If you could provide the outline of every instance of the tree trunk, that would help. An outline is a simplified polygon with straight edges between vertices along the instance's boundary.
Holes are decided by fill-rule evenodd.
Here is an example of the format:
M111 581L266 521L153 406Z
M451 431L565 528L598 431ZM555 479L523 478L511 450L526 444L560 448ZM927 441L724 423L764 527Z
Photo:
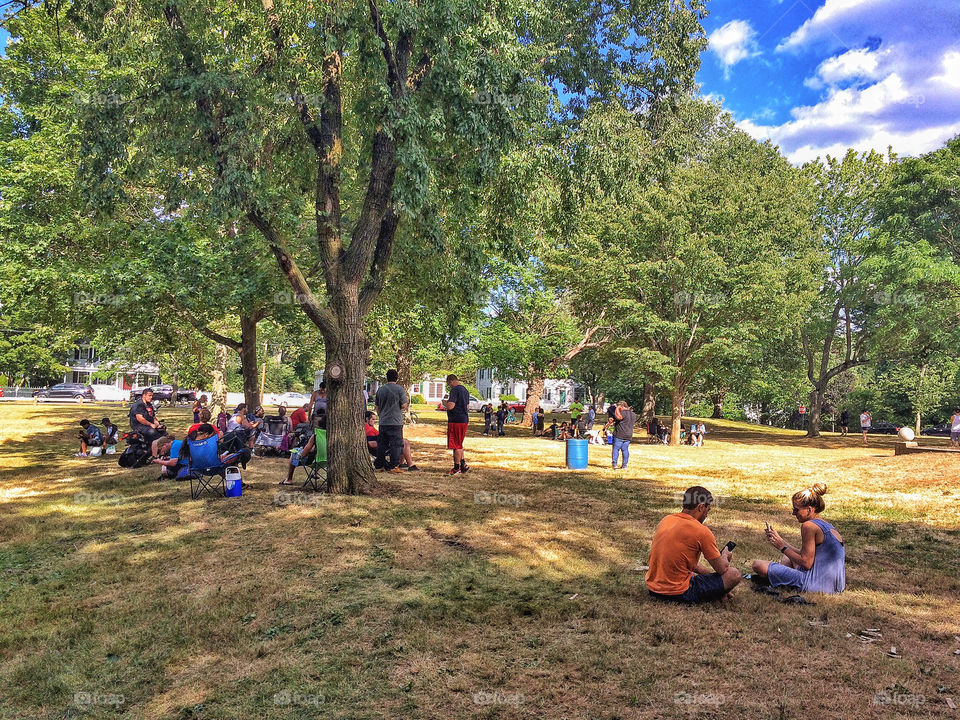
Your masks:
M712 395L713 408L712 419L723 419L723 408L726 392L727 392L725 387L719 387Z
M224 345L218 343L215 345L214 366L212 377L211 400L211 416L215 421L220 412L227 412L227 388L226 377L228 353L228 348Z
M522 420L523 426L532 426L532 412L539 406L543 394L545 378L541 375L531 373L528 379L528 384L524 414Z
M915 428L915 434L919 437L921 429L921 415L920 404L922 395L922 391L927 365L923 364L921 368L917 392L917 406Z
M675 380L673 388L671 392L672 414L670 445L680 445L680 430L686 387L679 380Z
M641 410L641 419L645 424L651 421L655 414L656 399L656 387L653 383L645 382L643 388L643 402Z
M820 437L820 426L823 391L820 387L816 387L810 392L809 399L809 405L807 415L807 430L806 437L811 438Z
M363 384L366 376L369 345L360 327L359 310L354 293L353 298L336 298L340 333L333 337L325 334L326 380L328 410L327 423L328 461L328 483L331 491L353 494L369 493L375 484L375 478L363 432L364 420Z
M257 352L257 320L247 315L240 315L241 333L241 345L239 353L241 360L241 370L243 379L244 397L250 413L260 404Z
M603 410L605 403L605 392L601 392L597 394L596 402L596 406L599 412Z
M171 394L170 405L175 406L178 404L178 392L179 388L177 376L177 372L174 372L171 377Z

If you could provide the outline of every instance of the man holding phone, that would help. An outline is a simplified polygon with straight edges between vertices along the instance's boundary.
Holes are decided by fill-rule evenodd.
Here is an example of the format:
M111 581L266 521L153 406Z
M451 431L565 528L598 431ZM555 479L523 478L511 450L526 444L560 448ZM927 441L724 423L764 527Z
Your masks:
M714 536L703 524L713 504L713 495L705 487L695 486L684 491L682 512L669 515L662 520L655 531L650 551L649 568L645 580L651 597L688 604L697 604L721 598L732 590L742 579L741 572L729 564L734 543L729 543L722 551L718 550ZM699 563L701 553L711 567Z

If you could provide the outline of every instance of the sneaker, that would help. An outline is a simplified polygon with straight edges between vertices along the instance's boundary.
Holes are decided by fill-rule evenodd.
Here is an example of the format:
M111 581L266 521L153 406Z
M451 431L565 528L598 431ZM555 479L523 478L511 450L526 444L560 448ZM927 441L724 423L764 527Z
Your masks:
M76 458L84 458L88 457L87 453L79 452L74 454L75 459Z
M406 472L406 470L398 466L393 468L388 471L389 473L398 474L402 474Z
M407 472L415 472L420 471L420 469L417 465L413 464L415 465L411 465L406 468Z
M461 473L466 473L468 472L470 468L465 464L461 464L460 469Z
M461 474L461 470L460 466L454 466L451 470L447 472L447 475L452 475Z

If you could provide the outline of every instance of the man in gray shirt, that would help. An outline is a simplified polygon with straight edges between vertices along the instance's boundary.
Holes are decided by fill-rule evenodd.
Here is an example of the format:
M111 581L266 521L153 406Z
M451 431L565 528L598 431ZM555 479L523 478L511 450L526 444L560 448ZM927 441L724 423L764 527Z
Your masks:
M379 433L377 445L378 465L393 473L402 473L403 469L398 467L402 457L403 443L403 414L409 404L407 392L397 384L398 374L395 369L389 369L386 376L388 382L378 389L375 398L375 405L379 420ZM389 461L385 458L389 450Z

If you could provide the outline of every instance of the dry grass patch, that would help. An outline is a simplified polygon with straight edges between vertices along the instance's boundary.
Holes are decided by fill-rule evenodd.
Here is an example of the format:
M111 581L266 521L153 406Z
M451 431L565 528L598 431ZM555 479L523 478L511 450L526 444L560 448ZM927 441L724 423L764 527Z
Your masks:
M421 473L384 477L373 497L326 497L278 487L286 466L280 459L258 459L247 469L243 498L191 501L185 484L157 480L153 469L121 470L112 459L74 460L73 434L80 417L123 416L123 408L0 403L0 682L0 718L118 717L153 718L660 718L957 717L960 619L960 511L955 456L892 456L892 438L807 440L788 431L711 421L704 449L633 444L629 470L611 472L607 447L592 447L587 471L566 471L562 446L511 427L506 438L467 436L468 475L450 477L441 414L424 412L425 423L407 429ZM737 540L737 563L775 556L760 532L766 518L796 541L789 496L815 479L829 484L827 516L847 539L849 591L804 607L782 606L743 587L724 605L690 609L654 604L644 591L641 572L659 518L677 509L677 494L691 484L704 484L720 499L708 522L720 541ZM185 428L187 412L161 410L172 428ZM856 634L879 626L883 642L863 645ZM890 644L904 653L901 661L885 656Z

